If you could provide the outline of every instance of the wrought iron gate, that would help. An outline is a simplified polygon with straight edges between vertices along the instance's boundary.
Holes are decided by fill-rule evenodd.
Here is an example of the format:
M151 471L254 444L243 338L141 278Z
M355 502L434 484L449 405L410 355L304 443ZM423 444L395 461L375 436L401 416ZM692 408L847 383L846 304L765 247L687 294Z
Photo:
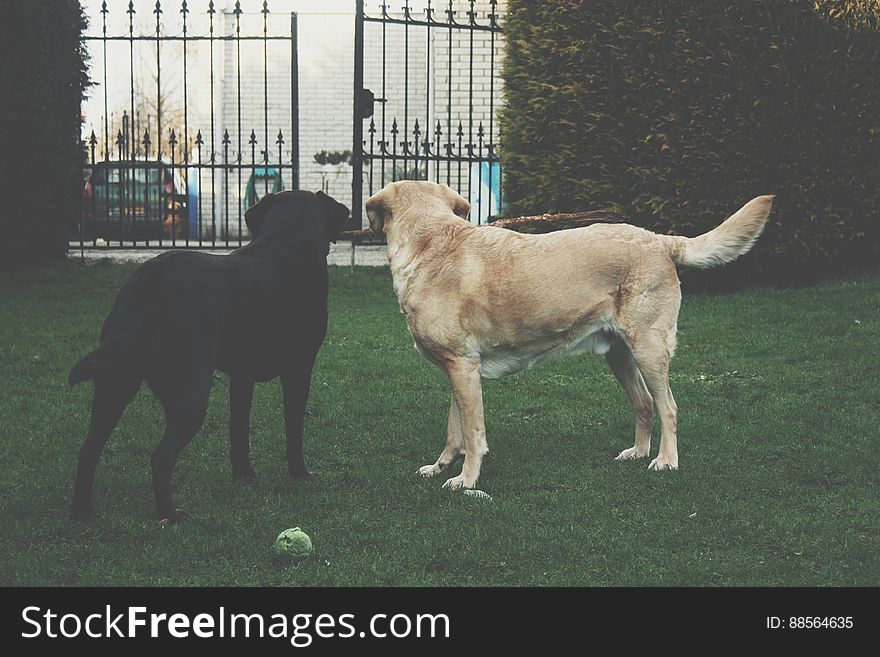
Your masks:
M100 33L85 36L93 47L93 74L103 101L102 116L85 140L86 162L83 217L70 240L70 248L234 248L250 239L242 218L247 205L270 190L299 187L297 14L271 14L265 1L258 12L246 14L240 4L206 2L197 10L192 2L131 2L102 4L99 17L89 17Z
M498 213L502 202L502 172L498 150L498 129L495 113L500 104L500 78L497 74L502 46L497 0L483 1L474 0L439 2L424 0L418 13L410 5L418 0L407 0L399 13L391 11L388 4L379 5L377 14L366 14L363 0L357 0L355 25L352 214L356 226L363 223L361 212L363 200L389 182L404 179L431 180L448 184L472 202L471 221L482 224Z
M448 183L472 202L472 220L481 224L499 211L503 186L496 112L501 104L500 68L503 37L497 0L408 0L399 11L386 4L365 11L363 0L352 0L352 15L335 14L332 38L307 27L312 14L271 13L267 1L194 1L110 0L91 18L91 33L86 36L92 53L93 96L86 109L84 213L69 242L71 249L236 248L250 238L243 220L245 208L268 191L300 187L312 189L332 180L336 197L350 205L355 223L363 226L362 201L389 181L410 177ZM302 110L304 147L315 150L353 146L351 151L315 152L315 164L300 154L300 115ZM300 99L299 46L304 47L303 81L310 93ZM353 26L353 61L337 49L352 38L347 26ZM348 95L348 72L353 70L354 98ZM334 57L332 70L316 56ZM332 71L316 84L317 71ZM317 49L316 38L334 45ZM307 25L298 42L297 25ZM318 2L313 13L324 15Z

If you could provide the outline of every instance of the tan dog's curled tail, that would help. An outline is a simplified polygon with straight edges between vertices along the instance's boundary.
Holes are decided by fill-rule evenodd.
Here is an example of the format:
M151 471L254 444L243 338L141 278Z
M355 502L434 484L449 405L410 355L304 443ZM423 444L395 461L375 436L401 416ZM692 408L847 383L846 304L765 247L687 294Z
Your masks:
M689 267L709 268L730 262L749 251L763 230L772 207L774 196L766 195L757 197L750 201L716 228L695 238L673 237L675 244L672 255L675 262Z

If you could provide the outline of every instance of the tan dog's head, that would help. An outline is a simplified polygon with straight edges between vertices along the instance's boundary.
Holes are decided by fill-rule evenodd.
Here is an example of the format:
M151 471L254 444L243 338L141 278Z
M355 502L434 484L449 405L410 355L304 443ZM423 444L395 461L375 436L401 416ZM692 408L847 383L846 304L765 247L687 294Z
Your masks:
M372 232L378 235L386 233L391 222L413 208L425 211L450 211L462 219L467 219L470 209L468 201L446 185L427 181L400 181L390 183L367 200L365 207Z

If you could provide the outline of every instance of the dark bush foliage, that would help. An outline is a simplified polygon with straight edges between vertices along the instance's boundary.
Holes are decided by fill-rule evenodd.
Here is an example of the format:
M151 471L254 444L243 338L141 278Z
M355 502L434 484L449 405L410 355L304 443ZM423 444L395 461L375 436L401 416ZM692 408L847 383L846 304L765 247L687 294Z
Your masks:
M78 0L6 0L3 5L0 45L0 87L3 91L3 101L0 107L0 141L3 157L0 191L0 266L55 257L63 257L68 230L77 223L82 196L83 154L80 142L81 102L88 80L81 36L87 22Z
M504 71L507 103L502 116L506 215L610 209L622 212L630 222L660 232L695 236L713 227L755 195L771 193L778 195L770 222L756 249L737 263L699 276L714 287L733 281L809 282L819 275L866 265L877 260L880 213L880 8L878 0L785 0L689 1L611 0L603 2L510 0L506 24L507 54Z

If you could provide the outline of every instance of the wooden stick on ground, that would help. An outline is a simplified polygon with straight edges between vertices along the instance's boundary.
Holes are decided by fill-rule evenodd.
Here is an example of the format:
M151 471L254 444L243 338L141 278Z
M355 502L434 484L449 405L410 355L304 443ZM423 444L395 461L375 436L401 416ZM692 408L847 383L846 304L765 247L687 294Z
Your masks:
M524 233L544 233L586 226L596 223L624 223L624 217L618 213L611 211L595 210L586 212L536 215L499 219L484 225L504 228ZM369 229L342 231L337 240L380 240L382 236L377 236Z

